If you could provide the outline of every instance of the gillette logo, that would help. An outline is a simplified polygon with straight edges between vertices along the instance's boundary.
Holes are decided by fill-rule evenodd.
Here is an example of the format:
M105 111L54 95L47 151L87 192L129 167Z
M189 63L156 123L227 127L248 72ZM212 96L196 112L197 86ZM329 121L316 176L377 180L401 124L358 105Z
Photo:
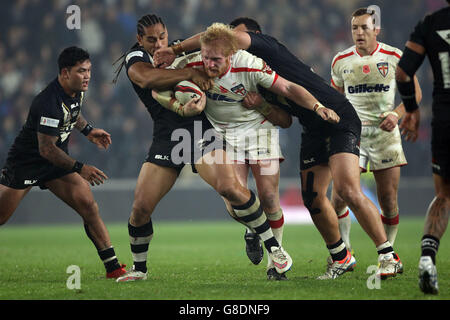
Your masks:
M373 85L361 84L360 85L352 86L348 86L348 90L347 88L349 94L367 93L378 92L388 92L390 88L390 86L389 85L377 84Z

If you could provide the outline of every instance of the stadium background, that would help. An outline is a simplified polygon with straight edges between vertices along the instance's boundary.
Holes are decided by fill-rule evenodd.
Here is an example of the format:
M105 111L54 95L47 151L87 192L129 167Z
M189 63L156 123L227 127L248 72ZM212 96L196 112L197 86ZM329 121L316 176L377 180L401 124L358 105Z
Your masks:
M169 31L169 40L188 37L203 30L214 21L229 22L237 16L248 16L257 19L265 32L276 37L326 80L330 81L330 63L335 53L352 45L350 30L350 15L356 8L374 4L381 8L381 33L378 40L401 49L417 21L426 14L446 5L444 0L397 0L393 1L327 0L243 0L239 1L225 0L132 0L128 1L110 0L99 1L33 0L9 0L1 2L0 19L0 162L4 163L9 148L24 122L32 99L57 73L56 57L65 46L77 45L89 51L93 62L92 77L83 112L88 121L112 134L113 144L107 152L99 151L78 133L73 133L69 149L74 158L94 165L103 170L111 179L102 186L93 188L104 221L126 221L130 212L136 178L152 138L152 119L137 97L123 72L116 86L111 83L114 76L112 63L135 42L135 23L143 14L154 13L162 17ZM433 197L430 162L430 118L432 86L432 76L427 60L418 73L423 92L423 100L421 104L422 120L419 139L415 144L404 142L404 148L409 164L403 168L399 194L400 215L424 215L427 205ZM154 215L154 220L229 219L220 197L187 167L174 188L158 206ZM66 222L79 221L79 217L50 193L35 188L27 196L9 222L13 224ZM280 189L283 207L302 209L298 173L298 158L301 128L295 120L291 128L280 131L280 141L286 160L282 163ZM66 9L73 3L81 8L81 30L69 30L66 25ZM363 177L366 190L373 195L373 182L369 176Z

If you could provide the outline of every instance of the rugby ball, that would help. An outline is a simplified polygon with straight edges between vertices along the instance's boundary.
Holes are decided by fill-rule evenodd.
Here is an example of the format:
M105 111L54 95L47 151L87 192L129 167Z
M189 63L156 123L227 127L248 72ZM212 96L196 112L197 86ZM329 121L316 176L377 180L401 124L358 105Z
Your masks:
M200 98L204 93L196 84L190 81L186 80L180 82L175 86L174 90L175 98L183 105L190 101L191 99L196 98Z

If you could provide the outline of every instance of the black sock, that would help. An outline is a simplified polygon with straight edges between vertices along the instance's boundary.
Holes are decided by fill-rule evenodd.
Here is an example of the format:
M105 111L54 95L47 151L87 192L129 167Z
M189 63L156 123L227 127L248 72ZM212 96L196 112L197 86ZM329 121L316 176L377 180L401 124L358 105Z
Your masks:
M330 253L333 260L334 261L339 261L345 258L347 254L347 249L342 239L339 239L336 243L331 245L327 245L327 247Z
M430 256L434 264L435 264L435 260L436 256L439 246L440 240L437 238L431 235L427 234L422 237L421 246L421 256Z
M153 235L152 219L148 223L142 226L136 227L128 223L128 227L130 239L130 246L133 258L135 270L140 271L144 273L147 272L147 268L146 264L147 260L147 255L149 244Z
M106 249L100 250L98 252L100 258L104 264L105 268L107 272L111 272L121 267L115 254L114 248L112 246Z

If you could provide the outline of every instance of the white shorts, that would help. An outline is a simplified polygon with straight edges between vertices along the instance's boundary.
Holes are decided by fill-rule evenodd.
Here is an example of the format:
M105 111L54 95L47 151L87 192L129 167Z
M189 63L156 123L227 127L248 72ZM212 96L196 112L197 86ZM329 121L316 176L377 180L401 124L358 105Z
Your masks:
M256 163L259 161L268 160L284 160L279 143L279 129L275 127L272 123L267 120L262 120L258 119L253 121L243 123L233 127L224 127L213 123L213 125L222 137L227 142L227 154L230 159L237 162Z
M367 171L368 164L370 161L370 171L380 170L400 166L406 165L407 163L403 150L402 145L400 132L398 126L391 132L385 131L376 126L362 126L360 150L360 159L359 164L364 173Z

